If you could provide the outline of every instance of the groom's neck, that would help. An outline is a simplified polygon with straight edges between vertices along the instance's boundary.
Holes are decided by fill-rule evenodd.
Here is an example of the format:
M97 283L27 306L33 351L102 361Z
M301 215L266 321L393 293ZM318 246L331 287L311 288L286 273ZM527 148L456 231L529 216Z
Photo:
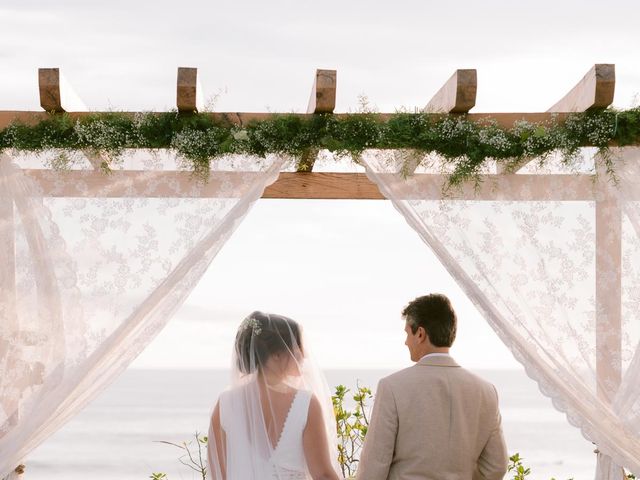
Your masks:
M441 347L429 346L424 349L421 353L420 358L422 358L427 355L429 354L436 353L449 354L450 348L448 347Z

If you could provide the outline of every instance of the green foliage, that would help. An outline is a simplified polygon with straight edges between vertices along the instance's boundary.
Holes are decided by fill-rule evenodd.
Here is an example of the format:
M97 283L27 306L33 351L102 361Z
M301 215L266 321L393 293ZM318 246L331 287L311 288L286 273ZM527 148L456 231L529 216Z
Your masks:
M196 472L203 480L207 479L207 467L205 459L208 440L207 436L201 436L196 432L192 441L179 444L166 441L162 441L156 442L173 446L184 452L178 459L181 464ZM168 480L168 476L164 473L152 473L150 477L153 480ZM195 442L196 448L192 447Z
M508 473L510 473L513 475L512 480L525 480L528 475L530 475L530 468L525 467L522 462L523 459L520 457L519 452L509 457Z
M473 122L465 115L442 115L401 112L385 116L366 110L361 113L336 116L329 114L302 116L281 113L261 121L253 121L243 127L219 121L208 113L181 114L177 112L130 114L116 112L95 114L75 119L67 114L53 114L35 124L15 122L0 132L0 150L9 149L39 153L49 149L61 152L54 164L62 168L70 162L74 151L85 150L103 154L108 160L106 167L117 161L124 149L144 148L149 149L171 148L175 150L196 173L206 176L212 160L230 153L252 154L262 158L270 153L294 157L303 167L310 152L326 149L342 156L351 156L356 162L363 150L372 148L409 150L417 154L438 153L451 168L450 184L455 185L469 179L476 179L488 161L495 160L510 169L526 158L537 157L542 164L551 152L560 151L566 164L573 162L581 146L596 146L607 161L609 144L615 142L621 146L640 143L640 106L625 111L607 110L572 114L563 121L552 120L545 123L518 122L510 129L504 129L492 121Z
M348 409L345 400L350 390L341 384L335 388L335 393L332 397L336 422L338 442L338 459L345 479L355 475L361 451L369 424L367 403L373 398L371 389L358 386L355 393L351 397L355 403L353 410Z

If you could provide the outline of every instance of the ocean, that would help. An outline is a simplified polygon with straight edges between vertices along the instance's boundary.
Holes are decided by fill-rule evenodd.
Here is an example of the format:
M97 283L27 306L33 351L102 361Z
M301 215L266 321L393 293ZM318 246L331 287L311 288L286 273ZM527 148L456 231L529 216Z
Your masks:
M34 451L28 459L25 480L140 480L149 478L152 472L165 472L170 480L198 480L198 475L180 464L178 458L181 454L177 448L156 441L182 442L191 440L196 431L206 434L210 410L220 391L228 384L228 372L220 370L131 370L127 371L107 390L81 413ZM499 392L505 437L510 454L518 452L532 472L528 479L592 480L595 466L594 446L583 438L538 390L536 384L521 370L492 371L477 371L477 373L495 384ZM329 384L355 387L356 382L374 389L378 379L391 372L375 370L363 371L335 370L326 372Z

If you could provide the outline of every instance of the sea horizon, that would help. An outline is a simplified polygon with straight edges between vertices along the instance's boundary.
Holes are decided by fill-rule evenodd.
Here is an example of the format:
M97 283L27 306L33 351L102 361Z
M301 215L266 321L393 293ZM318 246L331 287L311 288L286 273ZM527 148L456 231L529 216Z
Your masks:
M180 443L192 439L195 432L206 434L210 411L219 393L227 386L229 371L224 369L173 369L165 370L136 368L128 370L83 411L33 452L25 461L27 468L25 478L32 480L104 480L116 478L123 480L146 479L154 472L166 472L170 479L197 479L198 475L179 464L180 453L177 448L155 442L166 441ZM495 384L499 394L503 424L509 454L519 453L532 472L530 479L591 480L596 463L593 447L537 389L537 385L520 370L495 370L473 370ZM394 370L364 369L327 369L325 373L331 389L340 384L353 388L359 383L374 390L378 380Z

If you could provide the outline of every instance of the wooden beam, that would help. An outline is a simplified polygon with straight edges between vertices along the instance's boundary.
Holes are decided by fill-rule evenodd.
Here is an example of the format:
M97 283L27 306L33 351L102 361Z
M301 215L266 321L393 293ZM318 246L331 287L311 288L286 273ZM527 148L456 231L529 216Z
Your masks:
M41 107L47 112L61 113L65 111L62 105L62 100L60 84L60 73L59 68L40 68L38 71L40 102Z
M307 109L307 114L333 113L335 108L336 96L337 74L337 70L329 70L317 69ZM311 149L305 153L299 161L296 168L298 172L312 172L319 150L317 149Z
M11 338L18 329L18 319L16 315L17 298L16 293L16 268L15 245L15 222L14 201L9 192L8 185L4 185L4 175L0 175L0 250L1 254L0 269L0 292L3 308L0 314L0 334L0 350L0 362L10 371L15 365L15 350L11 344ZM19 407L19 399L11 396L0 397L0 405L9 416L7 422L10 426L18 423L20 414ZM0 162L9 162L10 160L8 156L0 154Z
M332 70L317 69L307 109L307 113L311 114L328 113L333 113L335 108L336 100L337 70Z
M517 121L525 121L534 123L541 122L548 122L554 120L561 122L569 115L565 113L554 114L546 112L518 112L516 113L470 113L466 115L466 119L473 122L482 122L493 121L499 126L507 129L512 128ZM204 114L222 123L241 126L245 125L249 122L267 120L283 114L262 112L258 113L244 112L209 112ZM37 111L0 111L0 129L4 129L15 121L32 125L48 118L48 113ZM69 116L74 119L96 114L114 112L69 112ZM382 113L377 116L382 123L396 114L390 113ZM337 113L333 115L338 118L356 115L358 114ZM133 117L144 112L118 112ZM304 118L313 114L292 114L288 113L285 115L292 115ZM444 114L433 113L434 120L440 118Z
M613 102L615 86L615 64L595 64L571 91L549 109L546 113L552 113L581 112L606 108ZM532 160L530 159L523 159L518 165L514 167L508 172L502 165L498 164L496 173L516 173Z
M603 166L598 166L598 172L603 178L597 183L596 212L596 314L596 376L598 397L606 403L612 404L622 380L622 274L621 268L622 254L622 209L614 190L619 187L607 183L607 174Z
M615 64L595 64L571 91L549 109L548 112L581 112L589 110L606 108L612 104L614 98L615 84Z
M477 71L474 69L458 69L432 98L423 110L425 112L445 114L452 113L457 113L461 114L466 113L475 106L477 89ZM398 172L405 176L413 175L422 157L412 155L403 164L398 166Z
M183 197L208 198L218 195L221 185L241 186L247 175L235 172L213 172L207 183L195 181L190 171L114 171L107 175L102 172L82 170L58 171L25 168L24 173L38 184L45 197L150 197ZM594 199L594 184L592 175L483 175L478 188L471 182L445 198L494 201L501 200L522 200L533 201L546 200L569 201ZM334 173L314 172L310 173L282 172L275 183L265 189L263 198L300 199L384 199L377 186L362 173ZM448 177L440 174L417 174L406 181L413 182L415 196L410 192L405 199L418 198L438 200L443 198L442 191ZM396 174L380 174L391 176Z
M424 109L425 112L442 113L468 113L475 106L477 90L477 70L473 69L458 69L432 98Z
M200 100L201 95L199 91L197 75L197 68L178 67L177 76L177 98L176 102L178 111L182 113L191 113L199 111Z

